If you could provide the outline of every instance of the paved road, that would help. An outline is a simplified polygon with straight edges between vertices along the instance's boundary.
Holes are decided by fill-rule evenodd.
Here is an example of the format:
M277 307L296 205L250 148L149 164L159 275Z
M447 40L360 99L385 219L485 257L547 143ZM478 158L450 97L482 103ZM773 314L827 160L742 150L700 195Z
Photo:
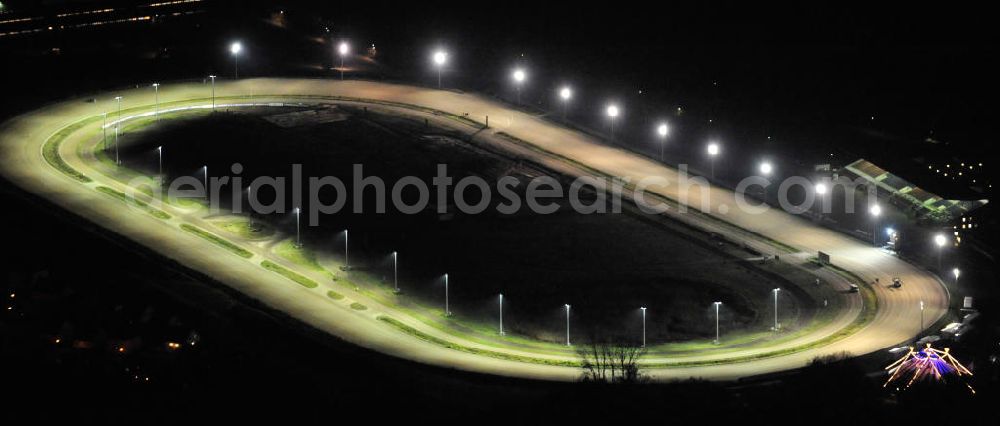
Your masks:
M539 355L517 348L499 347L467 340L407 318L407 314L353 292L345 301L335 302L325 296L326 282L319 290L301 287L276 274L262 273L258 263L264 259L285 262L256 247L250 260L231 255L203 239L177 229L180 223L200 223L195 215L172 206L163 207L174 217L165 221L129 209L93 189L97 184L123 189L121 185L99 174L75 149L87 139L74 133L59 150L68 163L96 180L82 185L47 164L41 154L41 145L58 130L81 119L115 110L113 96L124 95L123 109L153 104L152 90L137 89L99 95L96 104L73 99L19 116L0 126L0 171L8 180L106 228L213 277L239 291L322 330L371 349L427 363L487 373L569 381L579 376L577 369L503 360L447 349L406 335L374 318L385 313L427 333L465 346L539 358L567 359L558 355ZM859 332L828 345L783 356L723 365L647 370L657 378L701 377L727 379L800 367L818 355L845 352L863 354L906 341L919 332L921 300L925 302L924 320L927 325L943 315L949 301L946 291L933 275L851 238L774 209L752 215L737 208L734 192L716 186L690 192L674 185L646 189L674 199L687 195L688 203L733 224L801 249L801 256L821 250L830 254L835 263L872 282L878 276L884 284L891 276L900 276L906 283L903 289L874 288L880 307L873 321ZM546 165L567 173L586 173L585 167L635 181L648 176L662 176L675 183L678 171L620 149L603 145L590 137L479 96L407 86L369 82L287 79L256 79L216 84L217 96L246 96L255 92L257 102L280 100L282 95L334 95L399 102L430 107L482 121L489 115L491 128L476 135L480 142L502 144ZM210 87L200 84L161 86L160 99L162 103L208 97ZM846 313L824 328L778 348L818 339L830 334L854 318ZM730 234L734 231L701 215L671 213L680 219ZM774 348L755 348L740 352L708 353L668 360L703 360L765 352ZM517 147L495 135L499 130L534 144L534 148ZM353 310L346 306L355 299L371 308L364 311ZM454 120L428 117L445 125L455 125ZM323 277L301 270L322 283ZM767 249L767 245L756 240L755 247Z

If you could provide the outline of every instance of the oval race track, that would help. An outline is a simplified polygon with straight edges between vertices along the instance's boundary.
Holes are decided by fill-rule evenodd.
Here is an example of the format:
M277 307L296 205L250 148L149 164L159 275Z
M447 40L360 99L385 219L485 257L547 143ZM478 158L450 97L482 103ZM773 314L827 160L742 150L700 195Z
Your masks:
M43 145L53 135L72 124L88 118L92 120L80 128L99 129L101 114L117 109L113 97L123 95L122 109L153 108L153 92L144 88L100 95L94 104L77 98L14 117L0 126L0 172L9 181L111 231L135 241L171 259L206 274L244 294L311 325L363 347L430 364L486 373L557 380L576 380L579 368L554 365L571 358L567 355L538 354L514 347L489 345L450 334L405 318L408 314L360 295L349 296L371 308L360 312L326 297L324 292L292 284L279 274L261 273L260 260L271 260L269 253L254 248L249 259L232 255L206 240L178 229L182 223L199 224L179 211L169 211L170 219L156 218L141 211L121 208L121 202L95 190L98 185L124 190L120 184L94 170L77 150L63 146L59 153L67 164L92 179L89 183L76 180L49 164L43 156ZM860 355L907 341L919 332L921 317L920 301L925 302L925 324L932 324L944 314L949 302L947 291L934 275L859 241L774 209L754 215L736 208L735 194L730 190L714 187L706 192L684 193L675 186L649 188L645 190L676 200L686 194L689 205L698 206L734 225L796 248L800 253L785 256L807 257L820 250L830 254L834 263L869 282L899 275L906 284L902 289L873 288L879 305L873 320L861 330L825 345L749 361L682 367L647 369L646 373L662 379L695 377L729 379L801 367L817 356L845 352ZM256 102L302 101L302 96L339 96L422 106L482 121L489 115L490 128L476 133L477 140L499 144L510 143L496 133L501 131L534 146L519 153L534 156L531 160L573 173L584 173L585 168L635 181L648 176L661 176L676 183L677 170L619 149L603 145L593 138L475 95L373 82L288 79L255 79L216 83L216 94L227 103L256 92ZM205 105L210 92L205 84L170 84L159 88L161 104L187 102ZM442 339L473 349L462 351L443 347L405 333L377 319L381 315L397 318L426 336ZM793 342L799 346L828 336L837 330L823 329ZM722 359L726 357L709 352L683 357L683 361ZM743 357L766 353L776 348L757 348L735 353ZM423 112L428 119L454 126L456 121ZM546 363L517 361L517 356L551 361ZM82 136L69 136L65 144L81 143Z

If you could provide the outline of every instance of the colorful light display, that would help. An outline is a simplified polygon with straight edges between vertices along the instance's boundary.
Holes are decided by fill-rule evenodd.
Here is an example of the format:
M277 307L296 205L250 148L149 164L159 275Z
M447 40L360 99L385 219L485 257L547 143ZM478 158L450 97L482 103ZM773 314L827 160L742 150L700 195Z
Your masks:
M885 368L890 376L883 386L887 387L892 383L906 381L904 388L908 388L917 381L930 379L939 380L944 380L946 376L953 375L957 377L972 376L972 373L950 354L950 348L941 350L933 348L929 342L924 349L916 350L911 346L908 353ZM970 391L975 393L974 389L966 383Z

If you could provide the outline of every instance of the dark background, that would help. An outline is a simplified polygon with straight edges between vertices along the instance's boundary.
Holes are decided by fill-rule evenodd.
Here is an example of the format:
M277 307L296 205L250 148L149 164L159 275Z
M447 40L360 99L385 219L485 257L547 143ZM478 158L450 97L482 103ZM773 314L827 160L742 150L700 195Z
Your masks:
M148 83L232 75L228 43L240 38L247 53L240 58L241 75L335 77L332 40L350 39L356 49L375 43L379 65L351 76L434 84L436 77L427 58L435 45L452 52L444 84L514 101L508 73L517 63L529 70L522 106L544 112L556 108L555 88L566 82L576 87L570 118L579 126L604 132L603 105L611 99L623 106L619 140L642 153L656 153L653 122L671 120L671 161L700 164L705 140L718 137L725 148L717 166L729 180L749 173L758 155L776 156L779 169L800 171L822 161L842 165L863 156L945 196L987 198L991 190L925 174L920 161L983 161L982 182L992 180L997 51L987 6L952 9L872 5L688 6L666 3L466 3L213 1L162 7L151 14L141 3L92 1L6 2L0 22L15 16L42 17L34 22L0 24L0 33L53 26L53 30L0 37L4 74L0 118L68 97ZM490 419L502 418L713 420L777 416L788 421L853 417L864 422L919 419L976 420L994 395L996 330L988 325L956 350L980 368L977 398L942 387L895 397L878 387L884 355L741 384L683 384L608 388L483 377L414 364L353 348L253 304L191 272L156 259L3 183L3 216L13 250L4 255L5 285L14 293L0 322L3 385L9 390L0 402L5 417L85 419L116 422L309 417L321 421L377 421L387 417ZM155 16L154 20L75 29L67 27L92 20L91 16L56 18L55 14L114 6L113 17ZM166 339L185 340L193 330L203 339L197 348L172 354L159 343ZM71 334L96 343L94 350L70 350L54 339ZM984 254L966 253L977 266L991 274L995 263ZM99 273L110 262L120 274Z

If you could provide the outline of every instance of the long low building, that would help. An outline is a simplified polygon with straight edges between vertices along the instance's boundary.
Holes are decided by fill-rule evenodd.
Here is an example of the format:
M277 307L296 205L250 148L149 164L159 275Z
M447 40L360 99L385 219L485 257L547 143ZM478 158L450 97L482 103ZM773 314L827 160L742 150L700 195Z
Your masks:
M893 203L904 210L913 214L915 219L922 220L928 220L942 224L951 222L971 211L986 204L989 200L949 200L923 189L904 179L891 173L869 161L864 159L859 159L843 168L843 169L873 185Z

